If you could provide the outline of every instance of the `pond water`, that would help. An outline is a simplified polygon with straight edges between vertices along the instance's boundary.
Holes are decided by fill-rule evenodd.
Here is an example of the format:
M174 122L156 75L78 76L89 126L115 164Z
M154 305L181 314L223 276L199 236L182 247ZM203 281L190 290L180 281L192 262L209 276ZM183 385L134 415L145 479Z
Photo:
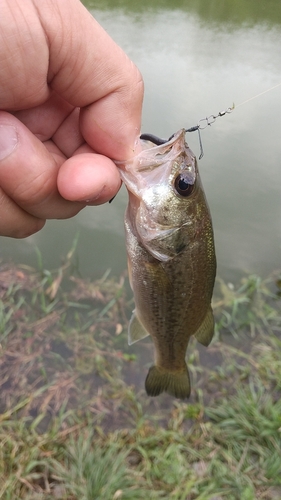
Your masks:
M281 228L280 218L281 198L281 86L274 87L281 83L281 4L279 0L263 1L252 0L242 1L201 0L187 1L100 1L84 2L86 6L117 43L125 50L141 71L145 82L145 94L142 130L163 137L168 137L180 128L196 125L199 120L236 104L233 113L218 118L214 124L202 131L204 157L199 163L200 172L212 214L215 236L219 275L226 279L235 279L242 272L256 273L262 276L280 266ZM127 192L123 188L112 204L86 209L70 221L49 221L41 232L23 241L0 238L1 256L36 266L36 247L40 250L45 268L57 267L68 250L78 232L77 263L82 276L100 277L106 269L111 268L114 274L118 274L126 268L123 216L127 200ZM187 134L188 143L198 157L200 151L197 133Z

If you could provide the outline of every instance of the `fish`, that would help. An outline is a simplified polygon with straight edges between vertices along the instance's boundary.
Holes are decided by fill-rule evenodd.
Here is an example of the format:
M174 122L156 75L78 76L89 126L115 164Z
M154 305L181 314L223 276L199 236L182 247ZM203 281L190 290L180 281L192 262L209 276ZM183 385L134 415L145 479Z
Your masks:
M128 327L128 341L130 345L150 335L154 345L155 358L154 365L149 369L145 382L145 388L148 396L159 396L163 391L179 399L189 398L191 390L189 374L185 358L189 341L192 335L204 346L208 346L214 335L214 320L211 302L216 272L216 261L212 221L208 205L200 178L196 157L185 141L185 129L181 129L163 144L156 145L148 141L140 141L142 150L129 161L117 162L121 177L128 191L129 200L125 215L125 228L129 281L134 295L135 307Z

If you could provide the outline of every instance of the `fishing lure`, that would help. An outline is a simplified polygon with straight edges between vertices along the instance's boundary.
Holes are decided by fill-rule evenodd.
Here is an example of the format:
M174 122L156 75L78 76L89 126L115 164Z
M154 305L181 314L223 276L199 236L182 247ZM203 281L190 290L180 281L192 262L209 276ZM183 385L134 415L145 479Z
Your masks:
M216 115L213 114L203 119L199 120L198 124L185 130L185 132L191 132L198 131L200 149L200 153L199 158L200 160L204 155L202 141L200 131L204 129L208 126L211 126L216 120L219 117L225 116L225 115L230 113L234 110L235 106L233 103L232 107L229 107L225 110L220 112ZM149 133L145 133L140 136L140 139L149 141L158 146L164 144L169 141L173 138L175 134L173 134L167 139L163 139ZM199 122L206 122L204 125Z

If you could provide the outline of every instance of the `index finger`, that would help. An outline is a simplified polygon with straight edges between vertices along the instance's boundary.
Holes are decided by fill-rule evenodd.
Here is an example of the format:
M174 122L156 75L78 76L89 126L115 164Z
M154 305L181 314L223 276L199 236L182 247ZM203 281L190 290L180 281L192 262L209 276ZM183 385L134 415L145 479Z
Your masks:
M75 0L63 0L59 2L44 2L36 0L37 8L40 13L41 21L49 42L49 85L59 94L71 104L82 108L81 113L81 128L84 138L94 150L112 158L122 160L133 156L136 139L140 133L142 100L143 96L143 82L139 71L122 50L109 36L79 1ZM52 4L53 15L50 15L50 3Z

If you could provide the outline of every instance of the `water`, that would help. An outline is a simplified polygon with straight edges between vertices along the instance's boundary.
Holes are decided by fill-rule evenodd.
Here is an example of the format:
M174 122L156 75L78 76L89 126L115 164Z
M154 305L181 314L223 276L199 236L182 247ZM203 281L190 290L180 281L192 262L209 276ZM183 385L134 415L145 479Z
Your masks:
M145 90L142 130L167 138L180 128L196 125L200 119L223 110L235 103L236 108L232 113L221 118L201 133L205 156L199 163L200 172L212 214L218 262L218 274L227 279L235 279L242 271L263 275L280 266L281 150L280 132L281 86L240 106L243 102L281 82L281 5L279 0L263 1L165 1L99 1L86 4L94 16L137 65L143 74ZM3 258L12 257L15 261L36 265L36 246L41 251L45 267L52 268L58 266L78 232L77 264L83 276L99 276L109 267L115 275L124 270L126 263L123 223L123 214L128 199L124 188L111 205L88 208L69 221L50 221L41 232L23 241L1 238L1 254ZM189 144L198 157L199 146L197 133L187 134Z

